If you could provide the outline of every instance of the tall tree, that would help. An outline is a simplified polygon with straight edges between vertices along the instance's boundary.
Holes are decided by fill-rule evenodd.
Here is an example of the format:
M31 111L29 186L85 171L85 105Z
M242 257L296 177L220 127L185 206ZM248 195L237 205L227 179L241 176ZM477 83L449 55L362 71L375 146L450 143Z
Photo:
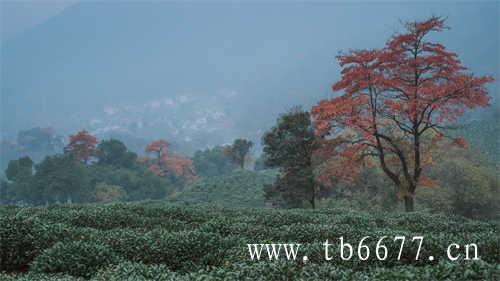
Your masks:
M263 136L263 141L266 165L270 167L280 167L281 174L274 185L266 187L265 194L279 194L288 205L299 205L304 199L310 203L312 208L315 208L315 204L317 192L317 186L315 182L313 170L313 155L319 143L314 134L314 130L311 123L311 118L309 113L297 107L292 109L278 119L277 125L273 127Z
M194 153L193 160L198 175L203 176L215 176L227 174L233 171L235 167L235 165L227 156L224 151L224 146L214 146L216 147L199 150Z
M69 144L65 146L64 151L73 154L74 159L81 161L86 164L90 158L96 155L97 138L89 133L85 130L83 130L73 135L70 135L69 140Z
M178 154L169 151L170 143L162 139L151 142L148 146L147 144L145 151L154 155L153 159L147 158L144 161L150 171L157 175L162 177L171 176L184 185L197 179L195 169L192 160Z
M118 140L114 139L106 140L100 142L97 147L97 152L96 154L99 164L103 164L115 166L117 167L132 168L136 162L137 158L137 154L128 150L124 143Z
M13 181L18 181L31 177L33 174L33 167L34 163L30 157L29 156L25 156L23 157L22 157L17 160L10 160L8 164L8 166L5 172L5 174L8 180Z
M250 141L245 139L238 139L234 140L233 144L229 146L226 146L225 150L225 154L237 165L242 169L244 169L245 161L245 159L250 150L253 145L254 144Z
M10 160L7 168L5 171L5 175L9 182L3 182L2 196L1 201L14 203L20 201L27 203L33 202L39 195L37 191L33 189L34 162L27 155L16 160Z
M160 139L152 142L146 146L145 151L148 153L152 153L156 154L156 157L160 158L161 156L162 155L167 154L168 151L166 151L170 148L171 144L167 141L162 139Z
M438 141L446 136L446 132L465 110L489 105L490 98L484 85L494 80L490 76L473 76L460 62L456 53L447 51L444 45L426 40L429 34L447 29L442 18L432 17L424 21L406 23L404 33L392 36L382 50L352 50L337 57L342 68L342 79L333 85L333 91L344 91L341 96L320 101L311 111L315 119L314 124L319 135L334 137L343 136L344 141L337 149L339 156L343 157L345 169L339 169L330 172L334 176L341 177L359 170L356 166L364 157L375 157L386 175L398 186L405 201L405 210L410 211L414 210L413 199L417 187L433 184L431 180L425 176L425 169L430 163L430 159L424 158ZM458 145L464 145L464 139L456 137L453 142Z
M36 186L34 188L39 195L35 203L76 202L87 202L92 201L94 196L92 191L93 187L90 182L90 176L88 172L88 167L83 163L79 161L75 161L73 154L58 154L46 157L42 162L36 165L36 172L34 178Z

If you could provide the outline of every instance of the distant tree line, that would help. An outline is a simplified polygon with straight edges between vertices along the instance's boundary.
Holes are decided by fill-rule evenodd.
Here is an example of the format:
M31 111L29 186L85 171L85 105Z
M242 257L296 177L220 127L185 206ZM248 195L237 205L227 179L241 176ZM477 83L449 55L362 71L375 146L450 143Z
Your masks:
M5 173L7 180L2 182L1 193L2 203L16 203L39 204L77 202L100 202L124 200L159 199L174 191L182 182L181 175L172 173L167 177L159 177L150 171L147 166L140 162L136 153L129 151L121 141L114 139L99 141L93 136L84 130L70 136L69 142L64 148L63 153L47 156L40 163L36 164L27 156L9 162Z
M1 181L0 192L0 203L7 204L14 204L19 203L41 205L39 204L124 201L164 198L174 192L181 190L187 185L198 178L197 169L201 170L201 176L220 175L229 173L236 169L244 168L252 143L243 139L238 139L232 144L196 152L194 160L174 152L170 149L171 145L168 141L160 139L152 142L146 146L144 155L140 156L128 149L124 143L116 139L103 140L99 142L96 137L83 130L69 137L68 144L64 146L62 153L57 153L46 157L37 164L29 156L23 156L18 159L9 161L5 173L6 179Z

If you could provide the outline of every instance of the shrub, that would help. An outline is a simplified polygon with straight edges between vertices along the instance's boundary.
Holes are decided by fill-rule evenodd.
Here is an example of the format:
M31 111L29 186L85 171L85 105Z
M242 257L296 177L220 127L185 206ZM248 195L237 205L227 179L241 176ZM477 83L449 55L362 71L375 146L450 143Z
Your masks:
M28 272L28 273L21 275L13 275L2 273L0 273L0 280L5 281L34 281L32 280L41 281L55 281L53 280L62 281L84 281L85 279L79 277L75 277L70 275L64 274L48 274L32 272Z
M103 244L98 244L78 241L64 243L60 242L45 250L33 260L33 261L30 265L30 269L36 272L53 273L67 273L76 276L88 277L100 268L110 264L118 263L120 260L119 256Z
M101 182L102 183L98 183L95 187L95 191L96 193L95 195L96 201L101 202L106 202L123 201L126 197L126 192L121 186L109 185L105 183Z
M136 281L157 280L173 280L171 279L177 275L172 272L164 265L147 265L140 263L125 262L114 265L111 265L106 268L100 270L90 279L93 281L113 281L132 280Z
M197 204L209 204L228 207L264 207L264 202L263 185L270 184L274 181L276 171L262 171L258 172L248 171L236 171L226 176L218 176L203 178L187 186L184 191L169 200L175 202L185 203L190 205Z
M0 216L0 270L13 271L23 271L27 269L30 262L43 250L49 247L56 242L66 238L75 236L74 230L68 226L63 224L48 224L36 217L31 217L20 214L19 215L9 216L4 215Z
M0 243L1 271L9 272L0 276L0 280L75 280L67 274L98 280L263 280L409 280L423 278L420 280L496 280L494 274L500 272L499 261L500 236L497 223L470 220L463 217L430 214L425 212L403 213L389 213L380 211L362 212L342 208L311 210L240 209L166 205L160 201L132 204L51 206L47 208L0 206ZM299 261L257 262L249 260L247 243L300 243ZM363 242L370 248L370 259L360 262L355 251L351 261L341 261L337 249L340 235L355 248L363 236L371 236ZM477 243L480 261L449 261L445 252L450 243L464 244ZM382 243L389 249L386 261L377 260L375 254L376 245L381 236L388 236ZM325 262L323 242L327 239L332 243L333 260ZM419 261L414 261L418 243L410 240L415 235L424 235ZM399 243L394 243L394 236L406 236L406 244L398 262ZM308 255L309 261L304 263L301 255ZM431 262L426 258L431 255L436 259ZM25 273L30 263L31 271Z
M136 260L145 263L150 263L165 264L172 270L189 271L197 268L209 266L216 266L220 265L227 260L232 247L237 246L236 240L232 237L226 237L224 238L217 234L197 231L186 231L170 233L163 230L154 230L145 235L146 242L142 251L136 253ZM135 246L141 247L139 244Z
M28 264L40 250L38 246L39 239L37 235L43 227L41 222L35 219L29 220L21 216L7 217L9 216L0 216L0 266L2 270L12 271L23 270L28 266Z

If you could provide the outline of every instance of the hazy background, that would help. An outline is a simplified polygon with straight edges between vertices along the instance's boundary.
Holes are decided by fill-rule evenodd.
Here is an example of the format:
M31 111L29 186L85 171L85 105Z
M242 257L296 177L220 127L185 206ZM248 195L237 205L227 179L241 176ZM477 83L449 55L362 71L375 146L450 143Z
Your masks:
M149 139L161 137L171 140L177 149L188 153L207 146L229 142L238 137L250 138L258 144L262 134L275 120L279 113L296 104L301 104L308 108L321 98L332 95L331 86L340 76L335 56L341 49L381 47L393 32L401 29L401 21L424 19L432 15L444 16L452 29L435 36L449 48L457 53L475 74L489 74L499 78L499 2L398 3L394 2L376 3L239 3L194 3L186 4L162 2L149 3L91 2L36 2L1 2L1 141L15 143L17 132L35 127L50 127L62 137L84 128L100 137L118 136L134 149L140 150ZM479 118L486 113L477 111L466 118ZM492 95L497 96L497 82L490 87Z

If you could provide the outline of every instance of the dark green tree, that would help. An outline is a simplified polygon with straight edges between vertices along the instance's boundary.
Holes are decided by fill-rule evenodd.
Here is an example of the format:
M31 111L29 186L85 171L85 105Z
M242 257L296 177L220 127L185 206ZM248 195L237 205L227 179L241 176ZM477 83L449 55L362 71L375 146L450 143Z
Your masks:
M197 174L200 176L214 176L223 175L231 173L234 169L235 165L229 158L225 153L224 147L220 146L216 146L212 148L208 148L204 150L199 150L194 153L193 160Z
M18 181L31 177L33 174L33 164L34 164L30 157L26 156L22 157L17 160L13 160L9 161L8 166L5 172L6 177L10 181Z
M108 185L121 186L126 193L125 200L130 201L152 199L162 199L173 192L175 190L176 186L169 177L158 177L142 165L136 165L132 168L117 167L110 165L93 165L88 168L91 178L91 185L95 187L100 184L104 183Z
M102 164L111 165L117 167L132 168L136 163L137 158L137 154L128 150L124 143L118 140L114 139L106 140L100 142L97 147L97 155L98 164Z
M8 181L3 182L2 191L2 202L7 203L24 202L28 203L32 201L37 196L36 192L32 190L33 180L33 171L34 173L33 164L34 164L30 157L25 156L15 160L9 161L7 169L5 170L5 174Z
M245 162L245 158L249 152L253 144L251 141L244 139L236 139L233 143L232 145L228 146L225 147L225 154L230 158L232 162L239 166L242 169L244 169Z
M264 146L265 160L265 164L270 167L279 167L280 173L275 184L271 186L267 186L265 190L268 197L273 197L273 194L280 194L281 199L289 206L294 207L299 207L304 200L309 202L312 208L315 208L315 204L317 192L317 186L315 182L313 170L313 153L320 144L314 134L310 114L299 107L294 107L290 111L283 115L277 120L277 124L268 131L263 137L262 142Z
M74 159L72 154L66 153L47 157L40 163L36 165L35 182L35 189L41 194L35 203L78 202L87 202L93 200L93 188L90 183L90 179L86 165L81 162Z

